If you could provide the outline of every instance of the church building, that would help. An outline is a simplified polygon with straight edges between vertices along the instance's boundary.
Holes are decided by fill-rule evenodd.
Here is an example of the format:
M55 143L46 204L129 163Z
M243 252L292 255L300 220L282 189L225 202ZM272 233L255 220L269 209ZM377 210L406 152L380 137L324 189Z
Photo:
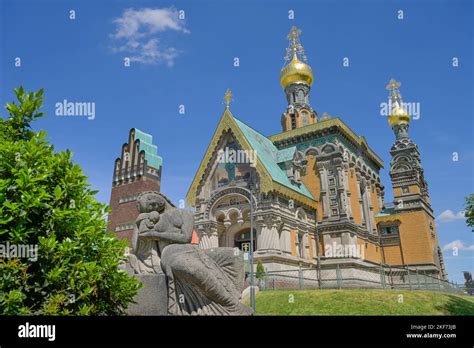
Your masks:
M265 136L233 115L230 110L231 92L226 93L226 107L187 194L187 205L195 208L195 230L199 236L200 248L237 247L248 252L250 244L250 198L253 206L254 264L260 261L267 271L294 270L305 268L328 270L341 266L347 274L357 274L363 277L364 272L378 266L412 268L441 279L446 277L433 214L418 147L409 135L410 116L404 105L397 81L391 80L388 86L390 112L388 122L394 134L394 143L390 150L391 158L389 168L394 198L393 202L384 203L384 187L379 176L384 163L364 137L357 134L339 118L324 114L320 116L310 103L310 93L314 75L306 60L299 38L301 31L293 27L288 38L287 63L280 72L280 79L288 104L281 117L282 133Z

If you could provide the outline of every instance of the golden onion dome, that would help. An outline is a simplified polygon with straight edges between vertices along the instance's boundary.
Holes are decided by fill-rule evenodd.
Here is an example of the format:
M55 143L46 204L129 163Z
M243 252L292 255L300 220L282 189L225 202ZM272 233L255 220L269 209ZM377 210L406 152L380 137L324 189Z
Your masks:
M313 84L314 76L311 67L307 64L299 60L295 52L292 60L284 67L282 69L280 73L280 82L282 87L285 88L289 85L295 83L304 83L310 86Z
M391 126L402 124L408 124L410 121L410 116L408 112L402 107L399 105L398 101L395 101L393 106L392 111L388 118L388 121Z

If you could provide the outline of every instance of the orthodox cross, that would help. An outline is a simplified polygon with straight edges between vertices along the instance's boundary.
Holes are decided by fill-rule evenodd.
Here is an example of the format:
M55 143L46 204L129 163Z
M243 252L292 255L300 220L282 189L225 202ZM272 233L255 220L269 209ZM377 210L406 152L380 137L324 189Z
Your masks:
M389 94L389 98L392 99L396 100L400 99L401 101L401 97L400 93L399 88L401 85L401 83L392 78L389 83L386 87L386 89L390 91Z
M307 59L304 52L304 49L300 42L299 37L302 31L300 30L295 26L293 26L290 31L290 33L287 37L289 41L290 41L289 46L287 49L287 53L284 60L288 61L291 57L293 54L293 58L297 58L297 53L302 59L302 60L306 61Z
M224 100L226 104L226 108L228 109L233 96L232 93L230 89L227 89L227 90L224 96Z

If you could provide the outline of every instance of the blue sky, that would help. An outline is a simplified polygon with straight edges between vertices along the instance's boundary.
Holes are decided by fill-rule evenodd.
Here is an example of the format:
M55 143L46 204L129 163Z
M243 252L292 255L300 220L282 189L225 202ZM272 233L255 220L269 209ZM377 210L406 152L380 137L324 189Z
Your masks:
M386 83L393 77L402 82L401 91L405 101L420 103L421 117L411 123L410 135L419 146L436 217L438 231L441 247L446 246L445 258L450 279L462 282L462 270L473 271L474 237L458 213L463 209L464 197L473 191L474 158L473 129L473 7L470 1L306 1L81 1L18 1L0 0L0 100L2 104L13 99L12 88L21 85L30 90L45 88L45 117L36 123L35 129L45 129L57 150L71 149L95 188L99 189L98 199L108 204L114 163L131 127L136 127L152 135L164 162L162 190L175 201L183 199L224 109L222 98L226 89L231 88L235 96L231 109L235 116L264 134L270 135L281 131L280 117L286 106L286 100L278 79L287 45L286 35L293 24L302 29L301 40L315 75L310 102L320 115L324 112L338 116L358 134L363 134L388 167L390 159L389 150L395 139L385 118L380 115L380 103L387 101ZM96 118L55 116L55 103L64 101L95 102ZM393 199L387 169L381 174L386 188L386 201ZM124 57L131 57L131 67L124 67ZM452 255L452 245L459 246L459 255ZM459 59L459 67L452 67L453 56ZM184 20L172 17L184 10ZM343 67L343 57L349 57L349 67ZM295 20L288 19L289 10L294 10ZM403 10L404 20L397 19L398 10ZM21 58L21 67L15 67L15 57ZM240 67L234 67L234 57L239 57ZM179 113L179 105L185 105L185 115ZM70 10L75 10L76 19L70 20ZM453 152L459 153L459 161L453 161Z

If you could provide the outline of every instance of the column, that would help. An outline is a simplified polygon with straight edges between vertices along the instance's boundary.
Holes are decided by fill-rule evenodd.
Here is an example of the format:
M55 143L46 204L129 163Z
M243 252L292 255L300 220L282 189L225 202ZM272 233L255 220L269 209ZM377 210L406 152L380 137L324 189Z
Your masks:
M205 224L198 227L199 237L200 241L199 242L199 248L202 249L208 249L212 248L212 245L210 237L210 231L212 227L212 224L208 223Z
M219 246L218 237L217 225L214 224L216 223L211 222L202 226L199 230L201 235L200 236L200 241L199 246L201 249L205 249L216 248Z
M209 236L211 248L215 248L219 247L217 227L212 226L211 231L210 230Z
M211 243L209 236L206 232L202 231L200 234L199 248L202 249L208 249L212 248Z
M352 209L351 199L352 193L350 192L349 181L349 168L346 164L343 170L343 174L344 186L346 195L345 195L347 200L346 203L346 211L348 218L352 219L353 218Z
M362 191L361 188L361 176L359 171L357 170L356 169L356 173L357 193L359 197L360 195L358 202L359 200L360 215L361 213L361 220L362 224L366 224L366 220L364 212L363 203L364 196Z
M330 211L329 207L328 192L328 184L327 179L326 170L323 165L318 164L318 169L320 178L321 186L321 204L323 212L323 219L328 217L328 212Z
M291 231L290 226L289 226L285 224L282 227L282 229L279 240L280 250L284 253L291 255L291 247L290 242L291 244L290 229Z
M368 225L369 229L368 227L369 232L374 232L375 228L374 225L375 227L374 213L373 215L374 209L372 204L371 195L371 187L372 183L371 183L370 179L367 179L367 183L365 188L366 190L366 205L368 212L368 220L369 218Z
M257 251L279 251L279 240L278 231L276 225L266 224L262 224L260 228L259 238L257 244Z
M346 193L346 189L342 172L342 168L338 166L336 169L337 173L337 186L339 205L339 214L342 215L347 215L347 210Z

